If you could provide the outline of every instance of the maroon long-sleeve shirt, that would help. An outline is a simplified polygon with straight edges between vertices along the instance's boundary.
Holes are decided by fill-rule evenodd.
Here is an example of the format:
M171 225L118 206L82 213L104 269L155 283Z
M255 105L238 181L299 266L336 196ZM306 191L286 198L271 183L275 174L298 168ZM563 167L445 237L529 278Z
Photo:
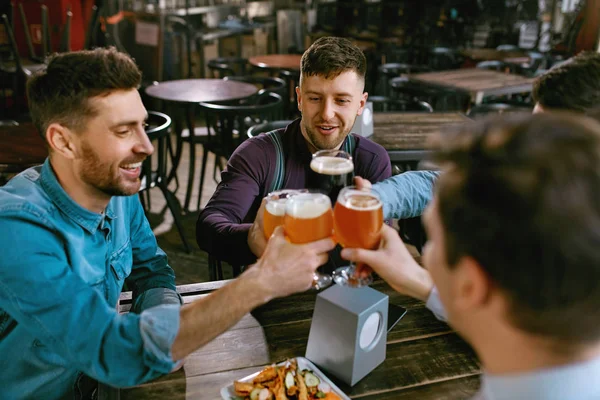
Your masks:
M276 149L271 139L262 134L242 143L231 156L221 176L221 181L212 197L198 218L196 228L196 237L199 247L219 259L234 265L247 265L256 261L256 257L251 251L247 243L248 232L255 218L263 197L267 195L272 181L275 177ZM283 188L295 189L310 187L306 184L313 179L314 172L310 168L312 155L300 130L300 119L293 122L281 131L281 135L285 160L285 174ZM383 147L363 137L354 135L356 142L353 158L355 175L367 179L373 183L381 181L391 176L391 166L389 156Z

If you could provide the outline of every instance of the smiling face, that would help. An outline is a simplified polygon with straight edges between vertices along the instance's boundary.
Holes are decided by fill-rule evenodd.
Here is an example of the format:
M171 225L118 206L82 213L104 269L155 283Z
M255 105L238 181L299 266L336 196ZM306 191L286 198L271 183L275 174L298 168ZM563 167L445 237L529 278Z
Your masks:
M327 149L337 149L351 130L354 124L356 117L362 113L368 94L363 92L364 82L355 71L346 71L333 78L329 79L319 75L302 76L299 88L296 88L299 109L302 114L301 127L302 133L311 151Z
M77 155L73 161L73 167L76 178L90 196L102 197L134 195L140 188L141 163L154 149L145 132L145 122L147 114L136 89L115 91L105 96L90 98L90 105L96 110L96 115L88 120L84 131L77 134Z

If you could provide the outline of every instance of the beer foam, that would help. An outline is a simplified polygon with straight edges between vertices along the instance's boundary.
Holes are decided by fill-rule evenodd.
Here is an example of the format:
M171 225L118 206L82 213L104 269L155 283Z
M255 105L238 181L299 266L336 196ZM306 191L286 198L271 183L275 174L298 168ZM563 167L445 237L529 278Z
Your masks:
M367 193L365 193L359 190L347 192L343 204L347 208L359 211L368 211L375 210L382 207L382 202L376 197Z
M331 204L327 201L311 201L307 199L302 199L303 195L297 195L293 200L288 203L287 210L287 214L294 218L303 219L309 219L316 218L322 215L331 210Z
M284 216L285 214L285 209L287 201L287 199L281 199L277 200L272 200L267 202L266 206L266 210L271 214L274 216Z
M353 172L354 169L353 160L339 157L325 156L314 158L311 162L310 167L314 172L327 175L339 175Z

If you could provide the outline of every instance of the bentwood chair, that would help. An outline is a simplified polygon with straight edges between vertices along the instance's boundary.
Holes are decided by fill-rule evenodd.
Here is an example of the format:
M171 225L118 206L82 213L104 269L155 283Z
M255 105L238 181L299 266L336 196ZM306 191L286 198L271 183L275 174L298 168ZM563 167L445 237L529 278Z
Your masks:
M272 121L259 124L255 125L251 127L247 130L247 134L248 138L251 138L257 136L262 133L265 133L287 127L294 120L280 120L276 121Z
M162 193L165 199L167 207L170 211L179 234L185 248L186 252L191 253L191 248L185 236L182 220L181 221L182 212L181 207L176 197L167 187L167 169L168 145L171 123L171 118L167 115L159 112L149 111L148 116L146 133L155 146L155 151L152 156L147 157L142 164L142 170L140 178L142 182L139 193L140 199L146 211L149 211L150 205L149 190L157 186ZM148 196L144 200L144 194Z
M25 61L21 59L15 39L13 29L6 14L2 14L2 21L8 42L8 46L10 51L10 59L4 59L0 60L0 72L3 76L10 77L12 84L12 93L13 103L18 113L26 109L25 98L25 85L28 78L34 73L46 67L43 63L38 64Z
M207 163L208 152L215 154L216 163L220 164L222 158L228 159L240 143L245 140L248 128L259 123L281 119L283 98L275 92L265 92L258 96L256 104L230 105L207 103L199 103L200 109L205 113L208 136L203 144L204 150L199 186L198 205L199 210ZM195 162L194 150L190 155L190 164L194 166ZM187 185L192 185L194 181L189 181Z

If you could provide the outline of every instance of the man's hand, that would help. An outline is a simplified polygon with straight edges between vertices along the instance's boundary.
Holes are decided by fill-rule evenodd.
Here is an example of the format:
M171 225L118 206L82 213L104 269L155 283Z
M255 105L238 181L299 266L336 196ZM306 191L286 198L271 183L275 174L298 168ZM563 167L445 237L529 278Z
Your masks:
M264 236L263 219L264 211L266 204L266 199L263 199L260 207L256 215L255 220L248 233L248 237L247 242L252 253L259 259L263 254L267 245L267 241Z
M397 291L415 298L426 301L433 287L433 282L428 271L419 266L410 254L396 231L391 227L384 225L381 232L381 237L380 248L376 250L354 249L345 249L340 253L343 258L354 262L367 264Z
M275 230L268 243L263 255L253 267L248 269L246 273L258 273L258 285L257 290L264 290L269 299L279 297L283 297L295 293L305 291L311 288L316 269L321 265L325 264L328 258L327 252L335 248L335 243L329 238L301 245L292 244L285 240L283 227L279 226Z

